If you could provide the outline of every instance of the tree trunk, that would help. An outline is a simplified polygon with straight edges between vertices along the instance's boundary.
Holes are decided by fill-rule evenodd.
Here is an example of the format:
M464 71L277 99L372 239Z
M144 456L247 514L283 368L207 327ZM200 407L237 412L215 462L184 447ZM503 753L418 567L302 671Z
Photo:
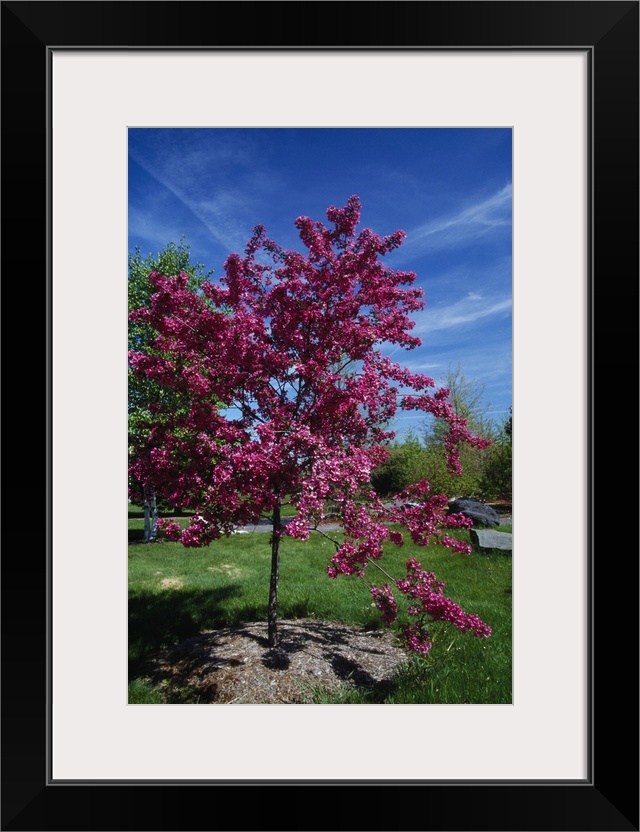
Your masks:
M155 492L149 497L145 491L144 500L144 540L147 542L155 540L157 535L157 502Z
M151 535L150 540L155 541L157 537L157 525L158 517L157 504L157 500L155 491L151 498Z
M281 531L282 529L281 522L280 503L279 500L274 508L272 522L271 551L272 555L271 560L271 573L268 612L268 643L270 648L276 647L278 642L277 629L277 600L279 573L279 558Z

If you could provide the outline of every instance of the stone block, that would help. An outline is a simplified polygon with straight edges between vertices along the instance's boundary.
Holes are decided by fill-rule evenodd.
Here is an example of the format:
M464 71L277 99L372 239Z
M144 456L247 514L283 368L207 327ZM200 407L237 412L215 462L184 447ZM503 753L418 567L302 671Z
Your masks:
M512 533L500 532L488 529L484 530L480 529L470 529L470 536L472 544L476 545L484 549L499 549L512 551Z

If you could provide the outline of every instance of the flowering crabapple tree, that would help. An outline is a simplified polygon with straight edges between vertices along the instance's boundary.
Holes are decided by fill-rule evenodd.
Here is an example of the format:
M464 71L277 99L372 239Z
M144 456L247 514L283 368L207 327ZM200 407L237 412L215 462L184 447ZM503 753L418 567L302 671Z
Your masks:
M459 447L486 442L470 434L465 420L456 415L447 400L448 389L436 389L434 379L410 372L383 355L381 345L395 345L410 350L422 342L409 333L414 325L410 315L425 306L413 272L394 271L381 263L384 255L402 245L404 231L381 237L368 228L356 232L361 212L360 198L352 195L344 208L329 207L326 213L331 227L303 216L294 221L307 255L284 249L267 236L264 226L256 226L243 254L230 254L219 282L202 285L203 297L189 289L187 275L150 274L155 290L146 306L130 313L131 322L147 324L157 333L153 352L129 352L131 370L188 398L191 406L174 413L161 412L162 400L155 405L157 421L149 436L148 446L131 459L131 473L140 481L149 483L168 503L193 509L194 515L184 530L174 521L163 522L165 536L188 547L201 547L268 514L271 522L271 569L268 602L268 646L278 644L277 601L281 539L285 534L304 541L320 529L328 501L338 509L343 533L327 566L330 579L378 568L386 579L382 586L370 585L371 594L385 624L396 624L406 648L425 655L431 647L429 621L448 621L480 638L490 636L491 627L444 595L444 586L413 557L406 562L406 575L394 578L380 565L385 540L401 546L406 533L421 547L433 542L460 553L470 553L470 546L447 533L471 525L463 515L449 514L447 496L432 493L426 480L397 495L394 503L386 506L371 485L371 472L388 458L385 445L395 434L386 428L398 410L427 412L447 424L445 447L450 471L460 471ZM407 625L397 623L400 596L406 596ZM281 508L286 504L296 507L297 515L284 523Z

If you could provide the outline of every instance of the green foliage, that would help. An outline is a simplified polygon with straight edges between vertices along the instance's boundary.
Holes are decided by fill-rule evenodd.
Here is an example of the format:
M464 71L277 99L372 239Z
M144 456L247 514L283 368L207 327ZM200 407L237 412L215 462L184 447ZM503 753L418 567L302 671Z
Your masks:
M185 235L182 235L178 244L172 241L154 257L151 253L143 259L139 246L136 246L135 253L129 253L129 311L146 305L153 290L153 286L148 282L149 273L156 271L167 276L175 275L183 271L189 275L190 279L188 287L193 290L197 290L213 275L213 269L205 272L203 263L190 263L190 246L185 241Z
M446 494L450 499L461 496L474 496L480 498L480 485L486 450L464 446L460 448L460 460L463 470L461 475L452 474L447 469L447 465L444 455L444 447L434 442L425 449L425 457L424 476L430 484L432 494Z
M189 246L182 235L179 243L171 242L155 256L149 254L143 258L139 246L128 257L128 311L147 306L155 289L148 276L154 271L168 276L173 276L183 271L189 275L188 287L196 292L211 278L212 270L206 271L202 263L191 263ZM174 392L169 392L155 382L128 371L128 428L130 448L145 442L153 425L157 424L158 416L149 412L152 404L162 402L175 412L188 406L188 402ZM147 324L131 320L128 325L128 349L140 352L154 353L152 343L155 333ZM131 493L138 499L145 499L139 484L131 482ZM166 507L159 503L160 509Z
M499 435L492 446L487 450L480 483L480 490L484 499L512 499L512 410L510 407L510 415L503 425Z
M396 441L392 442L388 449L391 455L387 461L372 473L372 485L381 495L389 495L399 492L424 478L425 474L425 449L416 435L411 432L403 442Z

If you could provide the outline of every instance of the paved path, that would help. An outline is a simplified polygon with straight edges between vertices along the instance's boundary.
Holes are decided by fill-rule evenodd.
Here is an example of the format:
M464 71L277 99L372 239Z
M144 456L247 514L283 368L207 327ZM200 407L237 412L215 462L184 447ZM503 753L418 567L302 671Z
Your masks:
M236 533L256 533L271 532L272 528L272 523L265 519L254 525L247 525L238 530ZM320 531L328 532L342 529L341 525L337 523L324 523L319 526ZM512 517L500 515L501 524L512 524ZM294 518L289 517L282 519L283 524Z
M272 526L271 522L265 519L254 525L247 525L238 530L236 533L253 533L272 532ZM320 525L319 529L326 532L331 531L338 530L342 528L338 523L324 523ZM281 519L285 526L287 521L293 519L292 517L286 517Z

